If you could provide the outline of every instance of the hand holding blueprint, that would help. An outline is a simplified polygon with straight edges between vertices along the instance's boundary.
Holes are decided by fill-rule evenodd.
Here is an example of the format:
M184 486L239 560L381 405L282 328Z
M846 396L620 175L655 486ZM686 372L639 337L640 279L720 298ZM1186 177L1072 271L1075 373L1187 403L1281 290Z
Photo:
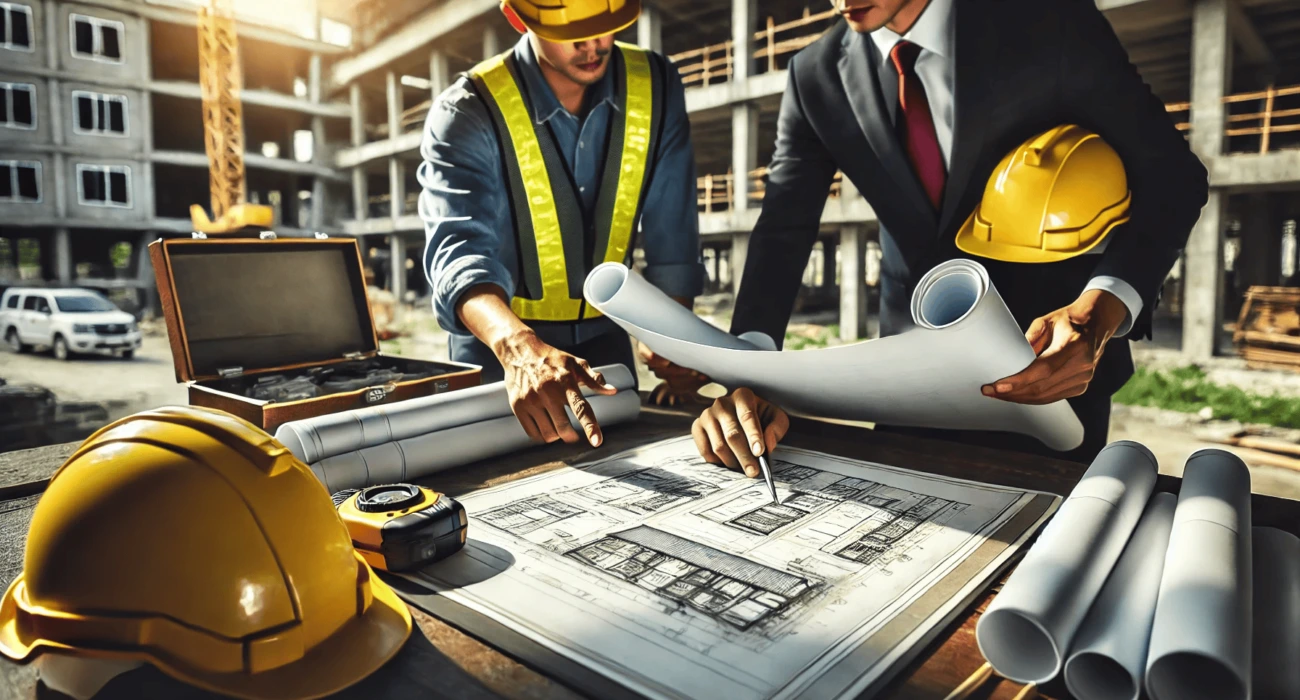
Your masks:
M655 352L678 365L697 370L730 389L746 386L786 409L817 416L916 427L1005 431L1030 435L1054 450L1071 450L1082 443L1083 427L1065 400L1043 406L1015 404L982 395L980 386L1022 371L1036 356L980 264L967 260L952 260L935 267L921 280L911 302L916 328L902 334L847 346L796 352L765 352L758 344L729 334L700 319L621 264L602 264L591 272L583 289L587 301Z

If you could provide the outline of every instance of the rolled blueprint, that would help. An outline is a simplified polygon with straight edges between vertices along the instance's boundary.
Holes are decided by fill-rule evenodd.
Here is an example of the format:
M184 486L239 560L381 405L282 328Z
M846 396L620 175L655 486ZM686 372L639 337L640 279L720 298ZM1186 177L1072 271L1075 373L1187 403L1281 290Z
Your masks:
M406 482L426 477L438 471L521 450L534 444L506 405L507 416L450 428L334 456L311 465L313 471L331 493L346 489L355 489L378 484ZM602 427L636 420L642 400L635 391L622 391L612 396L595 395L587 398L593 413ZM570 422L581 436L583 432L573 414L566 409Z
M1141 692L1151 629L1177 497L1170 493L1155 493L1151 498L1123 552L1079 630L1064 669L1065 683L1077 700L1138 700Z
M1253 605L1254 609L1252 654L1253 660L1253 700L1300 700L1300 538L1275 528L1257 527L1253 529L1252 557L1253 561Z
M1117 441L1102 450L978 622L976 632L979 649L999 675L1023 683L1045 683L1061 671L1065 655L1085 617L1119 559L1146 506L1156 483L1158 464L1151 451L1134 441Z
M1250 697L1252 604L1250 474L1245 464L1234 454L1220 449L1201 449L1191 455L1186 464L1163 571L1149 649L1145 685L1152 700L1245 700Z
M1035 360L1035 354L980 264L967 260L952 260L935 267L920 282L911 302L916 327L902 334L847 346L795 352L768 352L746 336L737 338L701 320L623 265L608 263L594 268L583 287L587 301L661 356L681 366L693 368L728 388L747 386L789 410L824 417L918 427L1007 431L1031 435L1055 450L1070 450L1082 443L1083 427L1065 400L1044 406L1015 404L982 395L981 386L1019 372Z
M331 457L400 441L456 427L474 424L512 415L504 381L385 405L325 415L283 424L276 432L275 438L305 463L312 464ZM635 387L634 375L624 365L609 365L597 368L608 384L621 391L629 391ZM584 395L591 395L590 389L584 389Z

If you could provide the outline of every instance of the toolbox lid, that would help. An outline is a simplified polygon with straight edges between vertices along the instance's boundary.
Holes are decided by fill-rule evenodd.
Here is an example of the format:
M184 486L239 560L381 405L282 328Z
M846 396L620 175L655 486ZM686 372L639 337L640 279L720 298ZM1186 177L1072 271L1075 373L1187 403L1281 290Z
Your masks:
M379 347L367 298L360 250L354 238L333 239L168 239L156 241L149 246L167 327L178 381L206 380L236 374L327 364L374 355Z

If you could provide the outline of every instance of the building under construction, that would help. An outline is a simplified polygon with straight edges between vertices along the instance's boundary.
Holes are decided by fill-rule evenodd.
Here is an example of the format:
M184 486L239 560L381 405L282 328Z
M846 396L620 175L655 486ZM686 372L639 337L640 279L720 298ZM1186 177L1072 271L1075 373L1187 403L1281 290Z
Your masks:
M188 206L208 201L193 6L180 1L89 0L77 3L4 0L0 10L0 285L38 281L145 290L153 285L140 245L155 236L189 233ZM248 16L239 4L248 199L275 207L279 235L305 235L313 231L358 236L381 281L401 298L421 297L428 285L419 267L425 232L415 207L421 129L430 101L462 70L507 48L515 37L493 0L375 0L331 6L305 0L267 12L281 24ZM1157 320L1157 341L1178 344L1192 358L1216 353L1249 285L1298 285L1296 222L1300 215L1300 4L1292 0L1097 0L1139 69L1210 170L1211 197L1168 284ZM698 171L698 203L711 291L735 288L763 196L764 167L772 155L777 111L790 57L840 19L828 5L779 0L647 0L642 19L618 38L660 50L672 58L685 81ZM823 215L823 234L805 276L804 308L837 308L842 336L867 337L879 254L873 210L848 182L835 182Z

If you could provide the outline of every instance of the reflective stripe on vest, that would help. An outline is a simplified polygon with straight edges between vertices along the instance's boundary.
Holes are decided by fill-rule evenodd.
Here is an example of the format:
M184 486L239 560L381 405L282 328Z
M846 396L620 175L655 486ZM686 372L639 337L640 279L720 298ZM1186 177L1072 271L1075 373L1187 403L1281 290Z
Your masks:
M521 85L512 49L477 66L469 73L491 116L506 155L505 167L517 237L520 268L511 308L522 320L571 322L600 315L581 298L586 273L602 262L625 262L639 218L644 189L649 183L650 154L657 144L663 79L646 51L618 42L622 62L611 60L611 70L621 62L622 69L615 77L618 110L611 110L610 137L595 210L588 217L548 126L536 124Z

